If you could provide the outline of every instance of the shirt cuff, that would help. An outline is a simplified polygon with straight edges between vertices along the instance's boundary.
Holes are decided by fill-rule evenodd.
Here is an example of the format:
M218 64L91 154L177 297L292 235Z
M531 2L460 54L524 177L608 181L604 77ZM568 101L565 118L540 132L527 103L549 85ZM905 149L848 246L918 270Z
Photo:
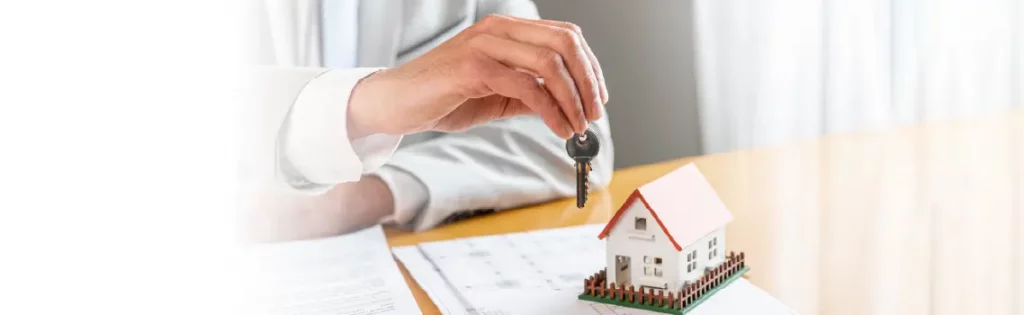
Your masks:
M347 111L350 94L361 79L379 70L381 68L360 68L354 69L328 71L310 81L299 94L282 128L282 154L281 168L289 175L289 183L295 188L317 187L358 180L361 175L379 168L392 155L402 137L378 134L350 141L347 132Z
M392 194L395 208L393 214L385 218L381 223L394 223L403 226L409 226L414 225L421 212L426 206L429 199L427 188L424 184L409 173L400 169L388 166L384 166L374 173L389 187Z

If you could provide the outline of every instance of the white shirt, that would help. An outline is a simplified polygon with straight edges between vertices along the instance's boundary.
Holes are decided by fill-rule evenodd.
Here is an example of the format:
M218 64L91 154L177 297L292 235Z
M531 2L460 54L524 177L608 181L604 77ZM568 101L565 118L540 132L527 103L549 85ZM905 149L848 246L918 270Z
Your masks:
M358 16L359 0L322 0L321 23L323 65L328 68L341 69L353 68L357 66Z
M321 0L257 0L250 15L253 25L251 51L259 64L272 64L278 67L259 67L249 78L258 83L248 95L254 97L246 107L250 116L243 121L253 129L245 134L257 151L244 155L249 175L275 174L264 170L276 166L276 183L289 191L278 194L283 200L296 199L297 205L281 204L270 192L256 194L258 205L275 209L307 206L306 199L294 195L295 188L312 191L329 189L335 183L354 181L367 174L377 174L389 185L395 197L395 219L404 227L420 231L474 213L513 208L576 194L573 162L564 152L564 141L553 135L538 116L524 116L496 121L456 133L424 133L409 137L373 136L348 143L344 115L349 95L359 79L377 70L363 68L325 69L322 55ZM409 60L453 36L487 14L505 14L538 19L535 6L528 0L458 0L436 1L397 0L359 0L358 5L358 32L347 32L356 35L356 66L389 66ZM602 139L602 152L593 160L594 170L590 176L592 188L603 187L611 177L614 150L607 119L603 118L590 124ZM328 60L350 66L352 56ZM397 151L393 145L400 141L405 145Z
M301 178L292 183L293 187L305 190L318 191L328 189L340 179L339 172L350 171L332 166L345 155L358 158L364 163L375 167L362 169L360 173L373 172L390 188L394 202L393 216L387 217L386 221L408 222L426 207L429 197L426 186L409 173L393 167L380 167L395 149L396 140L385 136L372 136L354 141L350 150L345 144L348 139L344 123L336 124L326 121L321 124L308 124L309 119L316 119L319 114L334 112L333 118L342 117L347 109L348 93L362 78L379 69L373 68L339 75L340 71L329 72L314 80L326 87L333 86L339 93L332 93L334 102L328 99L296 103L289 118L285 138L287 142L284 165L290 164L297 173L293 178ZM349 69L357 66L358 20L359 0L322 0L320 13L321 54L325 67L333 69Z

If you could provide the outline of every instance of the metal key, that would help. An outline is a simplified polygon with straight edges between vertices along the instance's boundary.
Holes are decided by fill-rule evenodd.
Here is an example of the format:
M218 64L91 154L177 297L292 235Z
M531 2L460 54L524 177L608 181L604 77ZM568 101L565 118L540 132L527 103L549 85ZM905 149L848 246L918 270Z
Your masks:
M587 200L588 194L588 175L591 168L591 160L599 153L599 143L597 135L592 130L588 129L582 135L578 134L567 140L566 145L566 149L569 156L575 160L575 164L577 180L577 208L583 208Z

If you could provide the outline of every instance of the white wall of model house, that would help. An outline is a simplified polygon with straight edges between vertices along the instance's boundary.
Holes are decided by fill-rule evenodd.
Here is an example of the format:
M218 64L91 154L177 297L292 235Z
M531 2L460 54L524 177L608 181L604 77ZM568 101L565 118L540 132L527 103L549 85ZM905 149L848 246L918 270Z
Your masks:
M695 242L689 245L680 245L685 247L679 255L679 268L683 282L696 280L701 277L706 269L716 267L724 261L726 255L725 236L725 228L721 227L699 239Z
M633 199L632 203L613 226L606 239L607 249L607 273L608 281L619 284L623 284L616 271L616 256L626 256L630 258L629 283L625 284L638 287L647 286L659 288L674 287L679 284L678 261L680 255L657 222L639 199ZM642 219L644 229L637 229L637 219ZM656 258L661 258L661 264L656 264ZM646 276L644 268L648 268ZM649 263L643 259L648 258Z
M695 280L702 276L705 269L714 267L723 262L726 254L725 237L725 227L720 227L692 244L686 244L682 252L676 250L673 244L643 203L638 199L634 199L626 210L614 225L606 239L607 249L607 276L610 283L677 289L687 282ZM629 257L628 282L622 278L623 271L616 269L618 256Z

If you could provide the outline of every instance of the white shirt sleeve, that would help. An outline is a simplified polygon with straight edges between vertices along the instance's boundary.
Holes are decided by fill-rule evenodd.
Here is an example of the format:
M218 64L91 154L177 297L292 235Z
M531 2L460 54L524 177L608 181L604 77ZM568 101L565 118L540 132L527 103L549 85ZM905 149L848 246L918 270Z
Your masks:
M565 141L554 135L539 116L521 116L484 124L459 133L450 133L430 141L404 147L396 152L381 170L401 170L423 186L427 194L426 202L412 211L405 211L400 204L414 203L406 199L413 195L397 180L392 185L396 206L394 219L399 226L416 231L423 231L448 222L477 214L504 210L575 195L576 189L575 163L565 152ZM601 151L591 161L593 168L589 176L590 188L596 190L607 186L611 179L614 162L614 149L607 115L589 125L600 137Z
M347 112L350 93L361 79L379 70L378 67L327 71L308 82L297 97L281 129L279 148L279 167L289 185L300 190L315 192L325 191L335 184L356 181L364 174L375 170L385 163L397 147L402 137L378 134L350 141L347 132Z
M409 173L398 168L385 165L378 170L375 174L388 186L391 192L394 203L393 214L384 218L381 223L393 223L401 225L415 226L421 212L426 207L429 197L427 186Z

